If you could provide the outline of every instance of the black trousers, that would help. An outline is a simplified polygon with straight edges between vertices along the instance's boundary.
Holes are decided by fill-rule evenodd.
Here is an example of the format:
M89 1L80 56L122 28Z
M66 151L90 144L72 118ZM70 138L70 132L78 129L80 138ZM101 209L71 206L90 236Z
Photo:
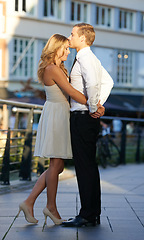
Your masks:
M88 112L86 113L88 114L72 113L71 112L70 123L71 135L73 155L74 159L76 173L79 191L81 203L81 208L79 214L82 217L90 221L94 221L95 217L100 215L101 211L101 199L100 180L98 167L95 159L96 155L96 142L98 137L100 126L100 119L95 119L90 116Z

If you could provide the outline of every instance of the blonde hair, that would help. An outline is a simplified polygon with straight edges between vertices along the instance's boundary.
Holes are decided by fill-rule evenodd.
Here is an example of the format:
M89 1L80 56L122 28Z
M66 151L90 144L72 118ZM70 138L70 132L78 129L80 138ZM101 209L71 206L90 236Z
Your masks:
M85 36L87 45L91 46L93 43L95 39L95 32L93 26L89 24L85 23L81 23L74 25L74 27L78 27L77 34L78 32L79 38L82 34L83 35Z
M47 42L45 46L42 51L41 57L39 62L38 69L37 73L39 81L42 82L43 82L43 76L45 69L48 65L54 63L55 65L55 58L59 49L63 47L63 52L62 56L64 53L64 46L68 40L65 36L59 34L55 34L50 37L50 38ZM60 67L66 75L67 76L68 76L68 72L64 65L63 61L60 65Z

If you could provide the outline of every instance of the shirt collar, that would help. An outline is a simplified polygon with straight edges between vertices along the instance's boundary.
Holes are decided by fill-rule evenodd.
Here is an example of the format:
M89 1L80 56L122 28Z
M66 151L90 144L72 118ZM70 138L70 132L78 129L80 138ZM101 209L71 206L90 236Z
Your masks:
M88 46L89 47L85 47L80 50L76 55L76 59L78 59L80 56L85 55L86 52L90 51L90 47Z

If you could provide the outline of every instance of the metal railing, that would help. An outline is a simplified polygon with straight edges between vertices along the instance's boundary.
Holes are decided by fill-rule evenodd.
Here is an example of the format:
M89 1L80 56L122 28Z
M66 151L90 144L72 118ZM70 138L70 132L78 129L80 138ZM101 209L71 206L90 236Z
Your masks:
M14 107L10 111L15 113L15 122L14 129L7 128L7 129L0 130L0 179L3 184L10 184L10 174L19 173L19 178L22 180L31 180L31 172L35 171L40 174L48 165L48 159L41 159L39 162L39 158L33 157L33 151L35 144L36 132L33 128L33 124L34 114L40 114L44 106L34 104L30 104L17 102L4 100L0 100L0 104ZM27 113L28 115L27 121L27 125L26 129L19 128L19 115L22 113Z
M43 107L42 105L22 103L18 102L4 100L0 100L1 107L5 104L9 107L11 107L10 111L15 111L15 125L13 130L9 128L0 130L0 180L2 184L10 184L10 176L14 173L19 173L19 179L31 181L31 172L41 173L47 168L49 163L49 159L41 159L33 156L34 146L35 146L36 132L33 128L33 122L35 114L41 114ZM113 117L104 116L100 119L103 121L107 121L111 125L113 119L119 119L123 122L123 126L122 130L117 137L113 132L110 133L113 139L119 148L120 152L120 164L124 164L132 161L137 163L144 162L144 125L144 119L131 118ZM27 128L22 130L19 126L19 115L22 113L28 113L27 124ZM135 122L135 131L131 134L127 135L126 125L130 122Z
M111 132L112 138L114 134L115 139L114 140L118 147L120 151L120 164L125 164L129 162L137 163L144 162L144 119L138 118L117 117L112 117L104 116L100 119L106 120L110 122L115 119L121 120L122 122L122 129L120 133L115 138L115 135L112 131L112 134ZM130 123L135 123L134 128L132 133L127 133L127 124L129 124Z

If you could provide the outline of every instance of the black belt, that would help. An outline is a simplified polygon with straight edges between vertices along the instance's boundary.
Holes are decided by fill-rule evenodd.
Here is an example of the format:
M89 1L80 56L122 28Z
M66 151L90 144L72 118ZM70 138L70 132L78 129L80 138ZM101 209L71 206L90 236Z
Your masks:
M76 115L77 114L84 115L89 114L89 111L87 110L80 111L76 110L77 111L71 111L71 115Z

